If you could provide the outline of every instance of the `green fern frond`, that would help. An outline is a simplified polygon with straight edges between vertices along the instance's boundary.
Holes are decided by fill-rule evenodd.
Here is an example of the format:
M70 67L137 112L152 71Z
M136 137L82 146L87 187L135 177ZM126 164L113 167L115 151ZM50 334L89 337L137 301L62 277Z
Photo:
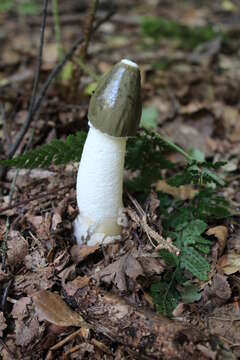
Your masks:
M65 142L61 140L55 139L51 143L35 149L20 156L8 160L4 160L0 161L0 166L9 166L19 168L26 168L30 169L37 168L48 168L52 164L58 165L67 163L71 161L80 161L83 148L86 138L86 132L78 132L74 135L69 135Z
M208 274L210 270L210 266L208 262L198 251L191 247L186 247L182 250L181 255L181 267L182 267L189 271L195 276L201 280L205 282L208 278Z

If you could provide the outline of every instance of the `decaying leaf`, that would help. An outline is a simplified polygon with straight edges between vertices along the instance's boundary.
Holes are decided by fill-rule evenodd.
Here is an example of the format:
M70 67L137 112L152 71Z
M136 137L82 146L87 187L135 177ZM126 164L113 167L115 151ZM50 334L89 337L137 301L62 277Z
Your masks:
M39 337L40 332L39 323L37 319L35 318L30 318L25 322L21 320L16 321L16 330L15 328L16 336L16 344L21 346L24 347L28 345L35 339Z
M28 242L22 237L18 231L10 231L9 235L11 240L9 242L8 240L7 260L8 264L13 267L21 264L28 252Z
M65 284L63 284L64 289L69 297L74 295L78 290L88 285L90 280L90 278L86 276L83 277L79 276L72 281L70 281Z
M70 309L67 305L58 294L54 293L44 290L43 290L31 295L36 308L40 321L45 320L51 323L61 327L77 326L81 326L85 323L82 317L77 313Z
M236 311L233 304L227 304L221 307L215 308L209 315L208 322L210 331L213 335L217 335L222 337L222 339L227 339L230 344L234 345L238 345L240 342L240 328L239 315ZM239 355L239 350L238 353Z
M213 235L218 239L219 247L219 255L221 255L222 254L225 247L228 234L228 230L226 226L220 225L221 226L216 226L212 228L209 228L206 233L209 236Z
M4 316L3 312L0 312L0 337L4 336L3 335L3 331L7 328L6 320Z
M83 245L81 246L77 245L73 245L70 252L71 252L71 256L74 263L77 264L78 264L85 260L88 256L92 254L99 249L99 245L91 246Z
M128 253L123 256L105 268L99 273L97 275L98 280L106 284L114 284L120 291L124 291L128 290L128 278L135 282L136 282L137 277L144 274L141 264L130 254Z
M228 301L231 296L231 289L228 282L226 277L225 276L220 274L216 274L213 279L211 285L207 285L204 289L203 294L203 300L205 304L206 304L210 303L212 307L219 306L220 306L224 304Z
M53 274L54 270L53 267L48 266L48 267L37 269L37 271L35 272L28 272L28 277L24 274L17 275L15 278L14 285L14 289L17 293L22 292L30 296L34 293L39 290L45 289L49 289L53 286L54 282L52 276L53 278Z
M11 313L14 318L20 320L21 320L28 315L28 313L27 306L31 304L31 302L32 302L30 297L22 297L14 304L13 308L12 313Z
M237 253L240 253L240 229L237 229L235 233L230 236L228 240L227 245L228 250L233 250Z
M188 185L183 185L179 187L175 187L168 185L166 181L162 180L159 180L156 185L156 190L159 191L166 193L173 196L173 197L178 199L183 200L193 199L196 195L199 192L192 187L194 186Z
M240 254L238 254L234 252L228 252L227 254L222 256L219 260L216 266L224 272L224 274L229 275L233 274L239 271L240 271Z

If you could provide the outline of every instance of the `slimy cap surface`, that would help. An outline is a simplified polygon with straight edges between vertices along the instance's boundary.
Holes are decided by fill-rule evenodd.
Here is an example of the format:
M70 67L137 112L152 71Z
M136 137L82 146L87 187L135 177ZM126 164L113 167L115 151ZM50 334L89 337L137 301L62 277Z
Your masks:
M142 108L141 99L141 86L140 71L138 65L130 60L123 59L112 68L110 72L106 73L100 80L94 93L91 98L89 107L88 116L89 120L94 127L109 135L117 137L127 137L136 135L140 120Z

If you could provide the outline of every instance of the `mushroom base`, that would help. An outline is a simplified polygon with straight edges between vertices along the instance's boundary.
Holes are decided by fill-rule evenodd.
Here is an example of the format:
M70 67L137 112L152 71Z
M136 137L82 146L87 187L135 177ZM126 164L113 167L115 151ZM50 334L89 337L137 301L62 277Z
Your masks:
M73 226L74 224L74 235L77 241L78 245L87 244L88 246L103 245L109 244L121 239L121 226L117 223L115 218L108 218L103 221L101 223L95 222L81 214L79 214L75 220Z

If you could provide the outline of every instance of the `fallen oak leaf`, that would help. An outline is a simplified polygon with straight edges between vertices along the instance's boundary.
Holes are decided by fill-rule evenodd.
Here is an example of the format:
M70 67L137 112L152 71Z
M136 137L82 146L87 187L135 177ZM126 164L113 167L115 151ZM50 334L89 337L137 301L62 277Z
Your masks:
M82 327L87 325L83 318L78 313L73 311L68 306L58 294L49 292L50 291L42 290L32 295L32 299L34 303L40 321L45 320L53 324L61 327L78 326Z

